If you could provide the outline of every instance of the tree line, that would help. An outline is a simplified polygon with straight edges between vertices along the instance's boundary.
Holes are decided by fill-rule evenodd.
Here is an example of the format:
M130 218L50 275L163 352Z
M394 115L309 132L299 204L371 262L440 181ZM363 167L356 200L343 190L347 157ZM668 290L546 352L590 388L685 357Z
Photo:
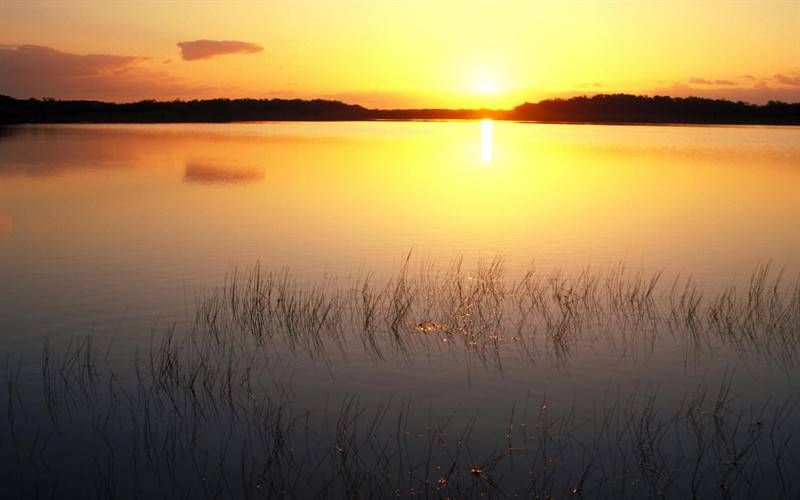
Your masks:
M550 99L533 103L527 102L508 110L496 109L374 109L333 100L315 99L224 99L159 101L149 100L127 103L114 103L86 100L18 99L0 95L0 123L143 123L188 122L276 121L420 120L489 118L507 120L553 122L622 123L773 124L800 125L800 104L774 101L759 105L736 101L695 97L641 96L625 94L600 94L563 99Z

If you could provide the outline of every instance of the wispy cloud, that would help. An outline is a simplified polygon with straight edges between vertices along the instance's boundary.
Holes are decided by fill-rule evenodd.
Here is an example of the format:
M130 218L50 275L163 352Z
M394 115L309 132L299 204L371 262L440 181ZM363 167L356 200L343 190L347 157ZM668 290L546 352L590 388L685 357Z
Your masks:
M44 78L55 78L67 76L74 76L89 77L107 74L122 70L136 63L146 59L142 57L101 54L94 54L82 55L63 52L50 47L34 45L7 46L0 46L0 68L5 75L12 75L17 73Z
M0 93L22 98L35 97L54 97L68 99L90 99L120 101L153 98L168 99L204 95L213 90L207 87L188 85L184 80L165 71L165 65L148 57L135 55L95 54L78 54L66 52L50 47L35 45L0 45Z
M724 79L716 79L712 80L703 78L693 77L689 79L689 83L693 84L706 85L714 85L729 86L736 85L735 81Z
M677 82L667 85L663 85L643 91L642 93L650 95L667 95L677 97L687 97L692 96L724 99L754 103L765 103L771 100L775 100L787 102L800 102L800 86L793 87L789 86L776 86L766 79L759 79L740 85L710 85L692 86L683 82Z
M604 86L602 83L598 82L594 82L590 83L581 83L576 85L576 88L600 88Z
M224 55L233 54L252 54L261 52L264 50L262 46L253 43L237 41L194 40L196 41L184 41L177 44L181 51L181 55L182 59L188 61L205 60Z
M762 75L744 74L732 80L691 77L686 81L669 83L659 82L658 88L652 89L646 92L681 97L694 96L738 100L754 103L765 103L771 100L790 102L800 102L800 73L789 71L770 76Z
M789 86L795 86L800 87L800 73L794 75L778 74L774 75L774 78L778 83Z

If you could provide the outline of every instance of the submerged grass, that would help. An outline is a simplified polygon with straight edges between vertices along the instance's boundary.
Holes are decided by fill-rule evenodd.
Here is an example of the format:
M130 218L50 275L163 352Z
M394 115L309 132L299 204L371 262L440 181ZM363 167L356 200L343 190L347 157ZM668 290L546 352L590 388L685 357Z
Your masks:
M225 286L204 297L198 308L196 327L212 336L217 342L278 341L293 351L301 350L323 359L328 350L340 350L357 340L367 354L379 360L392 353L411 357L416 349L462 348L480 362L497 362L499 352L516 352L533 361L541 356L556 360L569 358L582 340L601 339L623 352L647 351L665 334L681 340L687 358L718 343L738 348L743 355L759 354L782 364L793 366L800 346L800 279L786 283L782 272L770 273L770 266L759 267L744 290L732 285L713 295L706 295L692 278L677 278L665 286L663 273L628 272L622 264L603 274L586 270L571 276L559 271L540 273L532 269L517 279L506 279L501 257L467 272L459 260L441 273L423 264L419 274L410 273L408 259L394 278L378 285L370 275L342 287L333 280L309 287L299 285L288 273L263 272L258 265L249 273L232 272Z
M621 265L604 274L586 270L575 275L531 270L515 280L507 279L499 257L468 272L460 260L441 272L427 265L414 274L407 259L397 276L380 284L371 276L343 283L333 280L303 286L287 272L233 271L223 286L199 300L191 329L158 331L125 362L111 362L110 347L101 353L93 335L57 348L45 342L37 368L8 358L4 388L5 424L0 429L0 473L8 497L190 498L331 497L335 498L436 497L642 498L670 496L700 498L796 498L800 485L790 472L798 467L797 399L738 401L731 376L715 382L713 391L702 380L673 405L662 402L657 385L643 385L627 393L611 388L594 401L554 406L546 400L510 402L507 423L499 425L477 414L420 409L407 400L365 401L356 394L301 406L275 360L291 353L309 355L332 369L336 352L346 358L355 348L377 363L394 355L406 360L436 350L463 352L467 360L486 367L501 367L505 357L568 363L584 343L601 341L621 353L650 352L663 335L680 341L687 359L722 346L794 367L800 333L800 281L789 283L767 267L759 268L743 291L733 286L707 296L692 279L677 279L665 285L663 274L630 273Z

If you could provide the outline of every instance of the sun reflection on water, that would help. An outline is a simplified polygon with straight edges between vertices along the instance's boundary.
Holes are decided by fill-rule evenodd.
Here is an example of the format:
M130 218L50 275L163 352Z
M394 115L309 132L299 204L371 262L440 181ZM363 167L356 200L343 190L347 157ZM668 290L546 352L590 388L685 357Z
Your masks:
M481 160L486 163L492 162L493 152L493 120L489 119L483 119L481 122Z

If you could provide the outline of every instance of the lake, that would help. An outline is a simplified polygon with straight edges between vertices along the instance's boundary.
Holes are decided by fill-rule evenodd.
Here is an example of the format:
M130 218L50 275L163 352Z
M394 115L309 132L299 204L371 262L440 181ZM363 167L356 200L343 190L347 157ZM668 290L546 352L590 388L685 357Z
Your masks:
M0 409L9 416L0 449L5 481L22 497L37 487L69 496L356 497L436 495L458 497L536 495L640 498L661 495L717 497L796 497L800 484L786 473L800 464L797 354L800 344L800 129L795 127L582 125L488 122L390 122L20 126L0 130L0 331L7 377ZM66 458L79 446L88 449L86 463Z

